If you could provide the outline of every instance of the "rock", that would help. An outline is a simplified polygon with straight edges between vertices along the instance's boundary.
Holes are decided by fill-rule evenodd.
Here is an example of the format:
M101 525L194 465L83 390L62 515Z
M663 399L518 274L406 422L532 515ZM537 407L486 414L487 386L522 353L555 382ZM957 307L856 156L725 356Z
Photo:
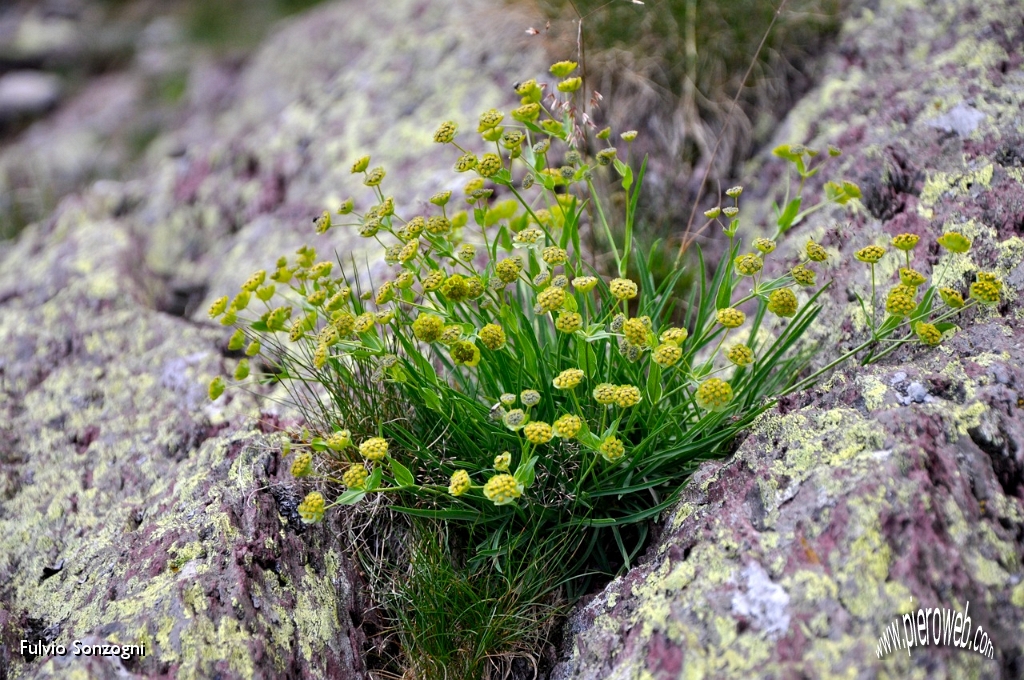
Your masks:
M833 215L851 223L837 227L828 215L799 226L777 252L793 261L808 237L824 243L833 253L828 274L840 283L828 292L814 333L822 348L819 366L855 343L858 304L847 297L846 288L866 289L869 271L851 256L856 249L907 231L923 236L911 266L937 275L942 284L964 289L977 270L994 272L1006 282L1004 304L971 312L959 322L963 328L937 348L905 346L874 367L847 366L814 390L794 396L756 422L732 459L702 466L643 564L617 579L573 615L566 629L566 652L552 677L564 680L643 678L938 677L1021 677L1024 672L1024 324L1020 283L1024 277L1024 181L1019 160L1024 149L1020 113L1024 104L1024 9L1014 1L945 0L941 2L865 3L848 20L824 81L792 111L775 143L834 144L844 150L841 169L817 178L804 205L818 201L822 182L837 175L857 180L865 192L866 213ZM885 650L878 642L888 628L919 608L968 609L976 632L980 626L994 643L993 659L948 645ZM931 245L946 230L959 230L975 241L969 254L952 258ZM761 160L756 174L775 188L784 169L777 160Z
M47 112L57 105L60 95L60 82L58 76L36 71L13 71L0 76L0 125L6 121L38 116Z
M483 108L512 102L511 83L525 73L541 73L548 61L538 49L524 44L515 16L479 0L428 2L406 0L385 5L337 3L298 18L270 40L245 73L237 104L216 117L203 110L155 147L182 151L150 158L150 170L128 182L103 181L62 203L0 252L0 677L126 676L195 678L362 677L365 638L359 573L345 556L340 515L317 527L302 526L295 509L308 488L291 479L275 433L294 414L239 390L209 403L206 385L238 360L225 351L226 329L204 318L208 300L229 292L252 270L272 265L278 254L314 237L309 220L322 209L336 207L353 158L369 151L410 205L436 191L452 160L431 141L432 130L447 116L471 123ZM146 645L146 656L127 659L22 657L21 638L71 645L74 639ZM355 233L338 227L313 243L323 252L361 253Z

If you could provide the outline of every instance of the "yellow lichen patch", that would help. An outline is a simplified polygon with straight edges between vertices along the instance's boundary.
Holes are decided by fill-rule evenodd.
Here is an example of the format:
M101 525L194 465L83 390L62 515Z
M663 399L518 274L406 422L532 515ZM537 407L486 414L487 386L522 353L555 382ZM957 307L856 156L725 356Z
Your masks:
M687 518L695 511L696 507L692 504L687 502L683 502L679 506L671 522L672 529L674 530L678 529Z
M975 170L960 173L950 172L938 172L928 175L920 196L921 203L926 206L934 206L945 193L952 191L962 193L981 187L986 188L990 186L993 175L994 167L991 163Z
M801 600L808 604L814 605L826 599L838 599L838 584L827 574L816 570L802 569L783 580L781 584L795 601Z
M1011 596L1011 601L1013 605L1020 608L1024 608L1024 582L1023 582L1014 587Z
M333 575L339 573L341 566L339 556L332 549L324 557L324 572L320 574L315 573L310 566L306 564L305 573L306 577L297 589L297 607L291 614L299 633L300 648L306 661L312 661L314 653L330 644L340 628L336 603L338 596Z
M857 381L861 389L861 393L865 403L866 408L870 411L876 410L882 407L884 403L888 388L884 383L875 376L867 375L863 376L858 376Z

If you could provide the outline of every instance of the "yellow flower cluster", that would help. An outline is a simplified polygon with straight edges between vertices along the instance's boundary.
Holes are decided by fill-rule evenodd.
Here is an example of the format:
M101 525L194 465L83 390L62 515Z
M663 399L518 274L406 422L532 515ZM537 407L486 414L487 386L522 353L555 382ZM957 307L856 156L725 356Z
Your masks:
M527 424L524 429L524 435L530 443L537 445L549 442L553 436L553 431L551 425L540 421L535 421Z
M498 506L506 505L512 503L523 494L523 486L512 475L506 474L499 474L489 479L484 487L483 492L486 498Z
M798 307L798 301L793 291L787 288L784 288L773 291L769 296L767 310L781 317L791 317L795 315Z
M657 364L663 367L670 367L677 363L682 356L682 351L678 345L666 342L658 346L654 351L652 358Z
M620 300L632 299L636 297L638 292L638 288L636 283L630 280L621 278L614 278L609 285L611 294L616 298Z
M885 253L885 248L877 245L869 245L855 252L856 259L866 263L873 264L877 263Z
M563 312L558 315L556 322L556 329L566 334L573 333L582 327L583 317L577 312Z
M899 269L899 277L903 285L914 287L920 286L926 281L926 277L922 274L911 268L906 267Z
M700 384L695 394L695 399L698 405L705 410L714 411L721 411L732 401L733 393L731 386L726 382L718 378L709 378Z
M493 465L494 469L501 472L508 472L511 464L511 452L505 451L494 458Z
M735 266L738 273L743 276L753 276L763 269L763 262L759 256L755 254L746 254L737 257L734 261Z
M943 335L936 326L932 324L923 322L919 322L915 325L914 330L920 341L924 344L932 346L939 344Z
M919 236L908 233L901 233L892 238L892 243L893 247L902 251L910 251L915 247L919 240Z
M661 332L660 339L662 343L675 344L678 348L688 338L688 330L684 328L677 328L673 327Z
M610 463L616 463L624 457L625 449L623 442L619 439L613 436L609 436L602 441L599 448L599 452L604 459Z
M814 286L816 283L816 272L802 264L798 264L791 269L790 273L796 283L802 286Z
M601 383L595 387L592 394L594 399L600 404L605 405L609 405L615 402L616 398L617 387L615 385L608 383Z
M753 352L748 346L741 344L735 344L726 351L726 358L732 363L738 366L746 366L753 362L754 358Z
M640 391L637 387L630 385L621 385L615 388L615 404L621 408L628 408L634 406L640 402L642 397Z
M908 292L904 286L897 286L890 291L887 297L886 304L886 311L890 314L897 317L905 317L913 311L916 305L913 294Z
M365 458L374 462L378 462L384 459L388 452L388 442L384 439L380 437L373 437L363 442L359 447L360 454Z
M363 464L354 464L347 469L342 478L343 484L350 489L358 490L365 488L365 483L368 477L368 473Z
M310 524L318 523L323 520L325 509L325 502L323 496L318 492L315 491L308 494L298 506L297 509L303 523Z
M550 286L541 292L537 299L541 311L547 313L560 309L564 303L566 294L563 288L554 286Z
M717 311L717 319L718 323L725 327L730 329L739 327L745 322L745 314L740 310L733 308L725 308Z
M977 281L971 284L970 289L970 297L980 303L990 305L999 303L1001 299L1002 283L999 279L992 274L983 272L977 273Z
M649 327L641 319L635 318L630 318L623 323L623 332L627 340L634 345L641 346L646 344L649 332Z
M564 370L555 377L553 381L554 388L562 389L572 389L578 386L584 378L584 372L579 369L574 368Z
M553 435L566 439L571 439L577 436L582 427L582 419L576 415L564 414L557 419L553 425Z
M305 451L296 454L291 467L291 473L294 477L299 478L308 477L312 472L312 465L313 457L311 452Z
M467 471L460 469L453 473L450 479L449 489L449 493L454 496L460 496L470 489L471 482Z
M938 290L941 298L947 306L956 309L962 308L964 305L964 299L960 292L948 287L943 287Z

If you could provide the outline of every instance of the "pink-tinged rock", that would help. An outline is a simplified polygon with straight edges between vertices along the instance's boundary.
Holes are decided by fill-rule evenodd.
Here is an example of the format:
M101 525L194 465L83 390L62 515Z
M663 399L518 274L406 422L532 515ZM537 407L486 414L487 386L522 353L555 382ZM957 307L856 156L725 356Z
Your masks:
M811 336L823 349L815 360L820 367L865 338L853 291L869 291L870 272L852 253L871 242L888 246L893 235L907 231L921 236L910 265L965 293L977 270L992 272L1004 282L1003 303L957 317L958 331L934 349L911 342L870 368L849 364L818 387L786 398L753 426L729 461L705 464L689 484L645 560L576 611L566 629L565 652L552 678L582 680L661 678L1023 677L1024 671L1024 268L1024 161L1020 111L1024 109L1024 73L1018 68L1024 44L1024 7L1013 1L948 0L916 3L872 3L872 9L853 9L824 81L793 110L783 130L808 132L774 140L821 149L832 143L845 151L837 163L813 179L804 206L818 201L824 180L851 179L862 187L864 209L814 218L796 228L779 247L780 267L791 265L808 237L834 249L826 275L835 280ZM887 626L921 607L966 609L969 615L993 640L994 658L945 645L877 653ZM935 242L947 230L961 231L974 241L968 255L950 257ZM876 273L887 291L900 265L891 253ZM748 206L780 189L776 184L751 188ZM778 178L782 162L766 157L759 177Z

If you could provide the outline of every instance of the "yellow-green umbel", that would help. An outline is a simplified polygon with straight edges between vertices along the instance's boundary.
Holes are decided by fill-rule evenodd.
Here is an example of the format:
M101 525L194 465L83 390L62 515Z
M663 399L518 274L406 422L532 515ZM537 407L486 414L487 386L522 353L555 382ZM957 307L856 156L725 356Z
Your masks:
M720 411L727 407L731 401L733 396L733 392L731 386L726 382L718 378L709 378L701 383L695 394L695 399L698 405L705 410L714 411Z
M584 373L581 369L572 368L566 369L559 373L553 380L553 385L558 389L572 389L580 384L584 377Z
M725 327L730 329L739 327L745 322L745 314L740 310L733 308L724 308L717 311L717 319L718 323Z
M608 405L615 402L616 394L617 389L615 385L608 383L601 383L594 388L593 393L593 397L599 404Z
M806 252L809 260L819 262L825 262L828 258L827 251L819 244L809 239L806 245Z
M725 354L727 359L732 363L738 366L746 366L753 362L754 358L754 354L748 346L741 344L736 344L729 348Z
M878 262L885 253L885 248L877 245L869 245L855 252L855 258L865 263L874 264Z
M914 298L899 287L896 287L888 294L886 302L886 311L890 314L897 317L904 317L911 313L916 306Z
M971 243L970 239L957 232L947 232L937 239L938 243L948 250L952 252L961 254L966 252L970 249Z
M922 343L928 345L937 345L941 341L942 335L941 331L934 325L926 322L918 322L914 328L916 334Z
M632 299L637 296L638 291L637 284L631 280L620 278L614 278L609 285L611 294L616 298L620 300Z
M677 346L681 346L688 336L688 330L685 328L677 328L673 327L665 330L661 333L660 338L661 342L673 344Z
M582 427L582 420L577 416L570 414L564 414L557 419L553 425L553 434L561 438L570 439L576 437Z
M604 459L610 463L615 463L622 459L625 452L625 448L623 442L614 436L610 436L603 440L599 447L599 452Z
M506 344L506 336L501 326L497 324L491 323L483 326L480 330L478 335L482 343L490 350L495 351L500 349Z
M948 287L944 287L939 289L940 296L944 303L951 308L958 309L964 307L964 299L960 292Z
M499 474L489 479L484 487L483 492L486 498L498 506L505 505L512 503L523 494L523 485L516 480L512 475L506 474Z
M550 424L540 421L535 421L527 424L524 429L524 435L530 443L537 445L547 443L553 436L553 431Z
M893 237L892 242L893 247L902 251L910 251L915 247L919 240L919 236L908 233L902 233Z
M449 493L454 496L459 496L465 493L471 487L471 482L467 471L461 469L454 472L450 478Z
M791 317L795 315L798 307L798 301L793 291L788 288L783 288L774 291L769 295L769 299L767 307L768 311L773 313L781 317Z
M368 477L368 473L363 464L354 464L347 469L342 478L343 484L350 489L355 490L361 490L365 487L365 483Z
M657 364L665 368L670 367L679 361L682 355L682 350L676 345L672 343L663 343L656 348L653 353L652 358Z
M388 450L388 442L384 439L380 437L373 437L363 442L359 447L360 454L365 458L374 462L378 462L386 457Z
M310 524L318 523L323 520L325 509L325 502L323 496L318 492L315 491L308 494L305 498L299 505L297 509L303 523Z
M627 408L637 405L641 400L641 395L640 391L637 387L630 385L619 385L615 391L615 404L621 408Z
M760 257L752 253L739 256L734 260L734 264L738 273L743 276L753 276L759 272L763 267L763 263Z

